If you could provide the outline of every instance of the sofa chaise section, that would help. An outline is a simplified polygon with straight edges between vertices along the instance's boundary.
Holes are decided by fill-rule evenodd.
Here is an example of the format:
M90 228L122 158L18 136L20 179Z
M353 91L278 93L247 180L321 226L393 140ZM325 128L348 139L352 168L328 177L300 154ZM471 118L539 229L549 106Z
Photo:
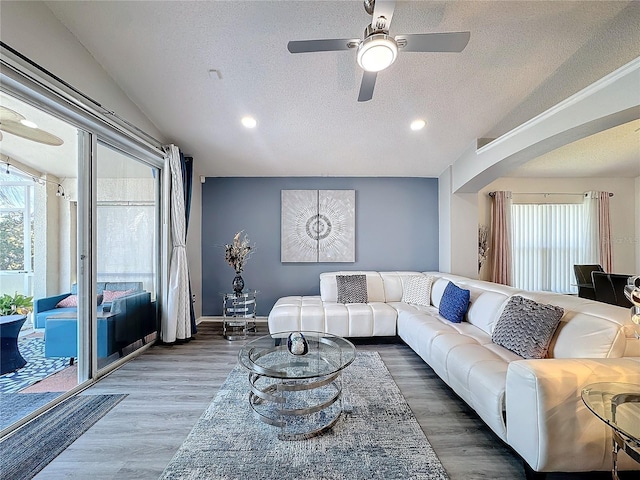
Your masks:
M392 306L386 303L385 291L382 277L376 272L332 272L320 274L320 296L288 296L277 300L269 315L269 328L270 332L287 331L315 331L328 332L339 336L350 337L396 336L396 322L397 312ZM352 275L357 274L366 276L368 303L353 303L343 304L337 302L337 293L336 276L342 273Z

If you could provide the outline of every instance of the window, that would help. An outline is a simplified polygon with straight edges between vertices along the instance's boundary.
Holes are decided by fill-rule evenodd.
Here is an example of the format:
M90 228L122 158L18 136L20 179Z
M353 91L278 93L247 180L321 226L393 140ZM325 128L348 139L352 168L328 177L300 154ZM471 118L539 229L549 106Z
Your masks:
M33 273L33 193L34 183L30 178L24 177L7 166L2 173L0 179L0 294L12 294L16 292L26 295L33 295L32 281Z
M573 271L573 265L583 263L585 249L583 204L512 204L512 245L513 287L529 290L539 290L563 293L577 293Z

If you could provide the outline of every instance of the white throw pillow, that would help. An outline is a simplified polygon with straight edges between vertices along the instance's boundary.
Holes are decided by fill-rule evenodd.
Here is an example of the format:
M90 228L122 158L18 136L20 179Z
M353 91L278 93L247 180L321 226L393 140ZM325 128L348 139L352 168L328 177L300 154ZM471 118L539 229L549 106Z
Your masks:
M402 302L415 305L430 306L431 302L431 288L434 278L433 276L414 275L407 279L403 286L403 291Z

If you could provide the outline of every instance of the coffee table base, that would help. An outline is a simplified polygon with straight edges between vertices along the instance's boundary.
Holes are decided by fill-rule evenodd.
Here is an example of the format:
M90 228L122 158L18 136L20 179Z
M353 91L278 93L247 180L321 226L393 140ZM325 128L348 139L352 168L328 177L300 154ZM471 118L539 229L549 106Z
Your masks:
M311 438L321 434L333 427L340 417L343 411L342 400L342 384L340 372L320 378L287 380L275 379L254 373L249 374L249 381L251 388L249 395L249 402L251 407L258 419L267 424L281 428L277 437L282 440L301 440Z

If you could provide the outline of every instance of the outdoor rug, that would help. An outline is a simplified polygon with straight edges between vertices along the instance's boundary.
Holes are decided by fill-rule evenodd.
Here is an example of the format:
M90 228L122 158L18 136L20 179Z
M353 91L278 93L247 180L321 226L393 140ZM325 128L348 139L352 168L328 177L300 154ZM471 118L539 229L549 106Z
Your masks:
M161 476L162 480L193 479L311 479L315 480L362 479L448 479L447 474L417 422L407 403L377 352L358 352L356 361L343 372L344 386L348 408L331 430L319 436L305 440L277 440L277 428L263 423L255 417L248 403L248 372L239 366L235 367L208 408L198 421Z
M126 397L126 395L77 395L70 398L36 418L8 437L0 441L0 470L3 480L27 480L32 478L50 462L76 440L111 409Z
M46 358L44 355L44 339L40 338L21 338L18 342L18 349L27 362L25 366L14 372L10 372L0 376L0 393L14 393L47 377L65 368L69 365L69 358Z
M0 393L0 430L1 430L33 412L61 394L58 392L47 392L45 393Z

